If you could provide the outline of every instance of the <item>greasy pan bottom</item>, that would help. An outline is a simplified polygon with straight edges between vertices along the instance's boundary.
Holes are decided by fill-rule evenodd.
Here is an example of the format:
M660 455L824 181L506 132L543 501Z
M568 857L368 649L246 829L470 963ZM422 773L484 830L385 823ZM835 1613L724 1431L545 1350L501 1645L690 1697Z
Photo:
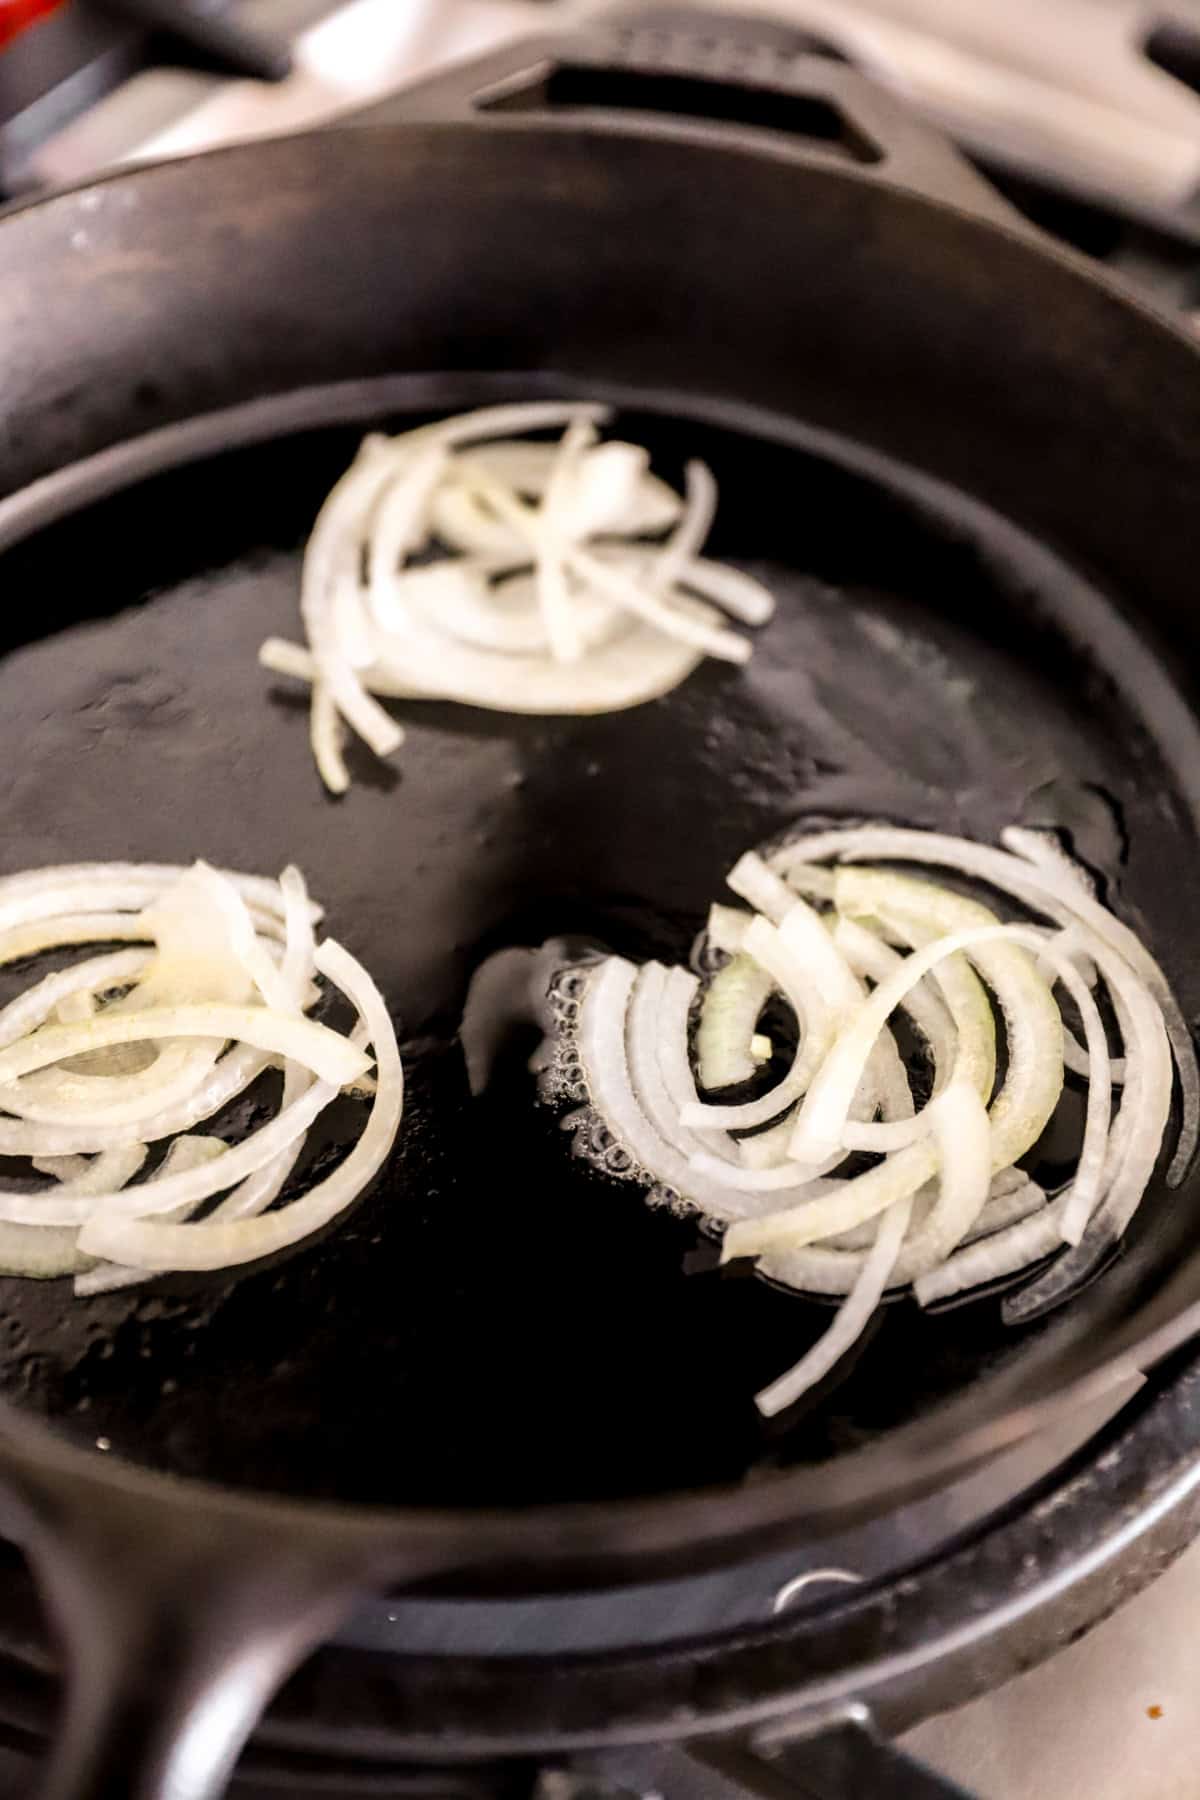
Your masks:
M208 859L266 873L296 860L328 910L328 927L372 968L397 1017L411 1086L404 1129L386 1176L339 1229L276 1264L75 1303L67 1285L0 1281L0 1386L76 1439L156 1468L279 1493L390 1504L511 1505L662 1493L723 1482L853 1449L992 1375L1119 1323L1181 1257L1194 1186L1146 1201L1130 1253L1066 1314L1020 1334L1003 1329L994 1299L924 1318L910 1301L887 1307L852 1368L796 1416L763 1427L751 1398L829 1319L826 1310L694 1257L698 1233L568 1159L565 1140L512 1069L482 1102L469 1100L455 1034L469 973L487 950L565 930L586 932L632 955L682 956L734 856L799 816L875 815L991 839L1006 822L1060 823L1162 960L1190 1014L1200 994L1186 951L1197 819L1179 768L1200 765L1200 735L1108 597L991 514L837 445L627 412L620 422L676 479L687 454L709 459L723 490L712 553L747 564L773 587L780 609L744 672L708 665L667 700L605 719L540 721L416 703L402 708L408 738L393 768L352 752L353 791L340 803L324 796L308 756L305 700L257 668L256 647L268 632L295 636L299 552L321 497L352 454L360 431L340 426L278 438L149 477L38 532L0 558L8 611L0 685L0 869L87 858Z

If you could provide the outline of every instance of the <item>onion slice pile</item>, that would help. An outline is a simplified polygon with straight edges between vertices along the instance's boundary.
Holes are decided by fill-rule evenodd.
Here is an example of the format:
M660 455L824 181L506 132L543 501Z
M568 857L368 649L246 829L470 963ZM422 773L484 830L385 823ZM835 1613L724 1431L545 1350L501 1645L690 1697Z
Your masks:
M639 969L618 956L573 971L551 996L556 1028L544 1083L549 1096L572 1099L575 1148L611 1172L641 1182L652 1199L698 1215L723 1238L722 1259L751 1258L764 1278L797 1291L845 1297L833 1324L800 1362L756 1397L763 1414L780 1412L822 1379L860 1335L886 1291L910 1285L923 1306L1055 1260L1005 1299L1005 1318L1018 1323L1069 1297L1121 1239L1146 1191L1160 1154L1178 1078L1182 1124L1170 1178L1179 1179L1195 1147L1199 1083L1192 1041L1163 975L1135 935L1098 901L1089 878L1044 834L1013 830L999 849L925 832L864 826L794 838L767 854L742 857L728 882L745 907L715 906L697 954L706 979L651 963ZM1022 1169L1060 1103L1067 1069L1088 1084L1076 1173L1051 1197ZM767 1071L762 1048L768 1006L792 1018L796 1044L788 1062L767 1031ZM949 888L926 872L944 867L978 880L991 903Z
M44 869L0 880L0 964L72 945L87 953L36 980L0 1010L0 1156L26 1159L50 1184L0 1190L0 1273L39 1277L73 1274L79 1294L106 1291L168 1270L225 1268L288 1247L329 1222L360 1194L385 1160L399 1128L404 1079L388 1010L370 977L339 943L314 936L320 916L297 869L286 869L278 881L220 872L199 861L193 866L90 864ZM315 1119L342 1092L370 1097L369 1115L354 1145L331 1173L294 1199L283 1195ZM242 1095L268 1069L282 1073L279 1110L233 1142L201 1127ZM322 983L348 1001L359 1021L349 1035L307 1015L325 992ZM95 951L116 941L133 947Z
M382 758L400 746L403 731L375 697L448 699L483 708L539 714L590 714L635 706L675 688L706 655L737 664L749 659L751 643L723 620L761 626L774 612L771 593L746 573L700 555L716 507L716 483L703 463L689 463L683 498L650 471L648 451L629 442L597 440L609 409L583 403L535 403L482 409L392 437L370 436L322 507L305 552L300 608L308 648L270 638L259 652L264 667L312 684L310 739L320 775L331 792L344 792L349 781L340 743L347 724ZM560 442L524 441L520 433L561 429Z

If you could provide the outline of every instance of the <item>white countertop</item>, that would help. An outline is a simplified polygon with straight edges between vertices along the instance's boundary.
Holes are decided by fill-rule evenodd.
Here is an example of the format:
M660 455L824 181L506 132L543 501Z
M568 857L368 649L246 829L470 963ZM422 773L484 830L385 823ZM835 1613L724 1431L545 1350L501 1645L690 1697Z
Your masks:
M1081 1641L1002 1688L950 1714L926 1722L903 1738L904 1748L953 1777L981 1800L1196 1800L1200 1793L1200 1545L1198 1541L1155 1583Z

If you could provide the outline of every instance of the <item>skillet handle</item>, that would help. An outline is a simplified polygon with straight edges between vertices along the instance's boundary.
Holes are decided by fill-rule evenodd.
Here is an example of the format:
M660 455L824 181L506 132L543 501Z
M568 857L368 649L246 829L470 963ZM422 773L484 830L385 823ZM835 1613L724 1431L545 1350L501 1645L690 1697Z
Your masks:
M466 63L458 64L353 116L359 124L467 120L496 129L531 116L574 123L590 117L610 122L632 113L660 131L699 121L714 141L780 146L854 166L861 175L893 183L1010 228L1034 230L949 141L868 78L805 35L771 21L691 10L658 27L642 18L577 32L528 38Z
M202 1504L157 1488L131 1499L107 1482L42 1469L16 1483L21 1510L3 1526L27 1551L66 1657L66 1707L38 1800L218 1800L257 1718L283 1680L340 1621L367 1588L388 1578L371 1551L316 1521L283 1533L252 1507L209 1497Z

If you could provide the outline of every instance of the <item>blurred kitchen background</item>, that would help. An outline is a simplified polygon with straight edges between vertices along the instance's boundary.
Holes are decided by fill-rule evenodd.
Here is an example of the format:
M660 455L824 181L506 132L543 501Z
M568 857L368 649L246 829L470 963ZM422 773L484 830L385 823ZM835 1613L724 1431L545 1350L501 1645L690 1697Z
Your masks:
M1147 251L1168 268L1178 250L1178 302L1194 311L1200 304L1190 251L1200 245L1200 0L1172 0L1162 7L1136 0L741 0L736 10L779 21L781 37L806 32L905 98L1017 191L1020 201L1090 250L1136 264ZM331 121L445 65L519 37L614 13L609 0L209 0L0 0L0 189L8 197L43 185L74 181L126 157L183 153L216 143ZM620 6L670 23L682 9ZM249 69L274 80L238 78ZM1124 222L1140 227L1124 242Z

